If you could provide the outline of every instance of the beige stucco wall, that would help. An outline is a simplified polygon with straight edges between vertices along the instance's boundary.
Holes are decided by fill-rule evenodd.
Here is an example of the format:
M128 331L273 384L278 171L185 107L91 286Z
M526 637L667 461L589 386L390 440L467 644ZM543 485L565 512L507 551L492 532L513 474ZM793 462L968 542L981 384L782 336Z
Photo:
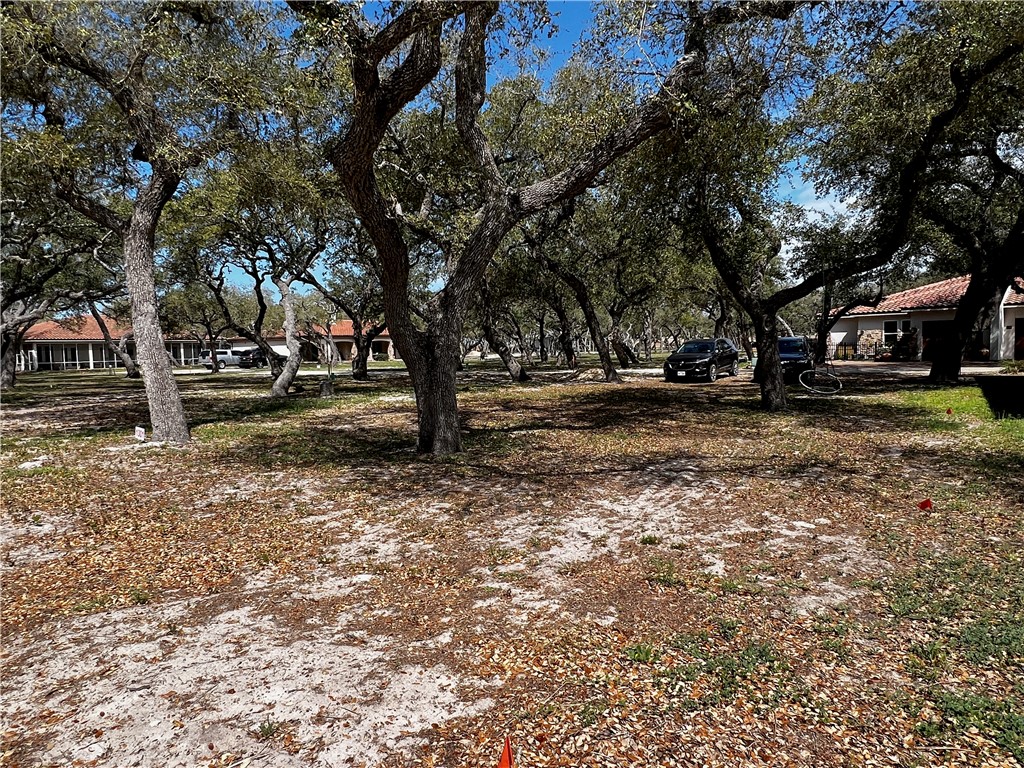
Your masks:
M1024 318L1024 307L1013 306L1004 308L1002 321L999 325L999 339L994 339L992 349L994 353L998 348L999 360L1013 360L1014 356L1016 337L1015 331L1017 319ZM995 327L992 334L996 335Z
M857 325L858 321L854 318L842 318L833 327L830 332L830 340L833 347L839 344L854 344L856 340Z

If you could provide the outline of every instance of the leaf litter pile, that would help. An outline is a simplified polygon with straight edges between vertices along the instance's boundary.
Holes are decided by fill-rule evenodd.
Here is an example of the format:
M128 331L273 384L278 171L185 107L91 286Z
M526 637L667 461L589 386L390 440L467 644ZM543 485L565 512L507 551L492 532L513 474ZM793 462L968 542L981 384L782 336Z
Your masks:
M3 764L13 766L494 766L508 734L519 766L1020 766L1024 760L1024 495L1024 432L1019 421L992 421L974 388L926 390L903 380L852 379L840 399L795 398L786 414L761 414L749 377L697 387L637 379L618 387L546 377L521 387L468 373L460 393L465 453L444 460L415 455L415 407L406 381L391 375L369 384L340 386L336 397L269 400L255 377L189 377L182 385L195 439L185 449L133 442L130 433L145 409L140 389L103 394L24 390L3 412Z

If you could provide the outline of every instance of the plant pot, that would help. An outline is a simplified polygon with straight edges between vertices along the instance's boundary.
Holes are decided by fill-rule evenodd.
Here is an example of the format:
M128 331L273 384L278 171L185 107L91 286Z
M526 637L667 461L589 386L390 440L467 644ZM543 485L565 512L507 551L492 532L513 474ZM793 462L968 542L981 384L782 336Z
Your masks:
M1024 418L1024 375L989 374L973 376L989 406L996 418Z

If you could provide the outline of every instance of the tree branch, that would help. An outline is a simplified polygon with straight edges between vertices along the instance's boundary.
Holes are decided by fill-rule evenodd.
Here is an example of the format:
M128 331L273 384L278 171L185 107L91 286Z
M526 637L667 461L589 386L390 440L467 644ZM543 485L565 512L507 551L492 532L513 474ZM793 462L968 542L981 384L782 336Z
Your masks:
M493 194L506 188L506 183L499 170L487 139L477 122L477 118L485 100L486 90L486 51L485 47L488 23L499 8L496 2L479 3L466 13L466 27L460 45L455 74L456 108L456 128L481 173L481 184L484 195Z

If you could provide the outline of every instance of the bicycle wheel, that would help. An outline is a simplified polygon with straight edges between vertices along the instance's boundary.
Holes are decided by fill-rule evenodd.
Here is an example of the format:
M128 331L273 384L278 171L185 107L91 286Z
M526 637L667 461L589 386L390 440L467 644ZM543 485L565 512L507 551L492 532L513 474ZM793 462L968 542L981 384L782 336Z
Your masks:
M798 378L799 384L812 393L824 395L832 395L837 393L841 390L842 386L841 380L833 374L812 369L801 372Z

